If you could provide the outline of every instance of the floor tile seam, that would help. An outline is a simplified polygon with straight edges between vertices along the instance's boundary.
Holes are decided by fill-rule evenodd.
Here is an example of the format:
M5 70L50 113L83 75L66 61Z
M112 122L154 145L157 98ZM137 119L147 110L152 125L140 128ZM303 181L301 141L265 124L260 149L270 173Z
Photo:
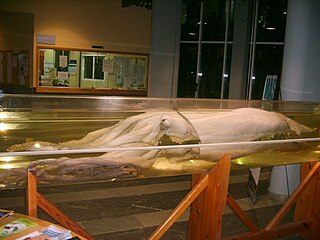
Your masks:
M157 183L153 183L143 184L128 186L124 186L112 188L108 188L108 190L125 188L134 187L138 187L148 185L148 186L157 185L162 185L173 184L177 182L191 182L191 180L187 180L183 179L185 180L177 180L165 182ZM231 174L229 179L235 178L236 180L240 178L242 179L241 182L243 182L247 181L247 174L240 174L242 175L238 175L232 176ZM64 193L68 193L70 191L62 192L49 193L45 190L43 194L45 195L54 194ZM79 189L81 190L77 190L77 192L87 192L87 190L85 190ZM12 198L17 197L21 197L21 195L17 196L12 196ZM95 190L99 191L101 189L95 189L90 191L95 191ZM39 192L41 193L41 188L39 188ZM262 172L260 176L264 175L263 174ZM1 197L0 197L1 200L3 198ZM103 188L103 186L100 187ZM69 186L68 184L67 186Z
M105 190L93 191L81 192L80 195L76 192L63 193L55 194L46 194L43 196L53 203L74 202L76 197L77 201L83 201L99 199L108 199L122 197L128 197L137 195L150 194L168 192L174 192L179 191L186 190L190 189L190 181L186 181L181 184L173 184L164 188L164 185L154 186L145 185L139 188L133 187L123 188L109 189ZM154 190L157 189L157 191Z
M139 187L116 188L114 189L101 190L92 192L93 191L83 192L77 196L77 201L86 201L93 200L119 198L124 197L128 197L138 195L154 194L158 193L173 192L188 190L190 190L190 181L185 181L183 182L176 182L169 185L167 184L156 184L146 185ZM61 203L74 202L74 193L70 192L72 193L50 194L44 195L47 199L53 203ZM236 183L231 183L234 184Z
M121 198L133 196L137 196L151 194L170 192L174 192L186 190L190 190L190 182L188 181L183 184L181 184L177 187L172 186L167 188L160 186L155 192L155 186L150 187L147 185L143 186L143 188L138 189L134 187L118 189L109 190L89 191L85 193L82 192L80 196L77 192L62 193L56 194L47 194L43 195L47 200L54 204L86 201L95 200L108 199L117 198ZM19 207L25 205L25 197L15 197L13 198L9 197L0 199L0 206L5 206L1 208L10 207Z
M168 210L157 211L153 212L143 213L131 215L131 217L133 217L142 225L142 228L148 227L160 226L158 225L174 210L172 209L166 209ZM281 205L279 202L273 202L272 204L268 204L263 206L253 205L253 207L247 207L243 209L242 210L246 212L251 210L258 209L266 207L269 207ZM150 224L144 224L143 218L144 219L154 219L155 214L159 215L163 215L163 219L162 220L160 219L159 221L155 220L153 220L158 222L155 224L150 221ZM189 213L189 209L191 208L188 208L181 216L177 221L178 222L184 221L188 221ZM110 233L114 232L123 231L124 229L122 228L120 229L113 229L112 231L108 231L99 233L100 234ZM234 212L232 210L225 207L223 213L223 215L230 214ZM127 229L124 230L128 230L137 228L141 228L139 225L131 227ZM91 222L93 220L87 220L89 221L83 221L82 224L85 223ZM101 221L108 221L108 219L106 218L102 218ZM122 217L113 217L121 219L125 216L120 216ZM240 199L242 200L249 201L248 197L247 199ZM236 202L240 202L238 201L236 200Z
M168 192L178 190L184 190L190 188L191 182L189 181L179 181L175 182L164 183L154 184L149 184L134 186L123 187L117 188L106 189L92 190L77 192L56 193L52 193L46 194L43 195L49 198L54 195L55 196L60 195L62 196L70 194L77 194L81 193L82 195L85 194L89 194L94 195L94 193L104 193L108 198L107 193L112 193L109 195L114 195L115 191L117 193L124 191L122 192L128 192L128 190L133 189L136 194L140 191L137 190L141 189L142 191L144 190L147 192L142 192L138 193L141 194L150 193L149 190L157 189L158 191L154 191L157 192ZM169 191L165 188L171 189L169 188L173 186L174 188ZM232 184L239 183L239 181L231 183ZM134 194L128 194L128 196L132 195L136 195ZM162 186L163 190L159 191L160 190ZM180 187L182 186L181 185L187 185L185 186ZM232 175L231 177L230 176L232 182ZM243 182L247 182L245 181L240 181Z
M243 211L247 211L251 210L258 209L266 207L270 207L274 206L283 205L284 203L283 201L271 199L267 201L262 201L264 200L259 201L258 200L256 204L253 204L250 198L240 198L242 199L237 199L235 200L238 205ZM233 213L232 209L227 205L226 205L224 209L223 214Z
M171 192L190 189L190 181L177 181L179 182L174 182L155 184L150 184L134 186L106 189L101 189L97 190L97 189L91 191L71 192L45 194L43 195L54 203L73 202L73 197L79 198L79 193L82 195L87 195L87 197L81 198L80 201L92 200L97 199L112 198L130 196L142 194L149 194L167 192ZM25 205L25 197L8 197L6 198L0 198L0 205L5 207L5 203L10 203L7 207L17 207ZM231 177L231 184L241 183L239 182L233 183L232 176ZM144 191L138 191L138 189L146 190ZM100 196L96 193L103 193ZM175 185L179 185L179 187L174 187ZM182 188L181 185L186 185ZM167 188L164 186L170 186ZM128 191L128 189L134 191ZM163 189L159 188L162 187Z
M114 217L106 218L90 220L81 221L77 222L79 225L83 226L84 229L88 231L93 235L97 235L115 232L125 231L129 230L138 229L143 229L143 226L134 215L130 215L129 217L130 219L129 223L130 222L131 223L126 226L121 225L123 224L119 224L118 223L117 228L113 228L107 231L108 227L105 227L103 230L99 229L98 232L90 232L91 228L93 228L89 226L93 224L96 226L100 225L100 228L106 226L110 225L114 225L114 223L126 221L128 221L128 216ZM116 231L113 230L117 229L116 230Z
M144 213L131 215L131 217L135 218L137 223L136 225L126 228L122 227L116 228L114 228L111 230L100 231L99 233L94 233L94 235L106 234L108 233L124 231L136 229L142 229L146 227L150 227L157 226L161 223L161 220L154 225L144 225L142 220L141 222L141 218L150 217L151 220L155 213L156 212L151 212L153 213ZM82 226L85 226L90 224L90 222L94 222L97 220L89 220L85 221L76 222L78 223ZM165 210L159 211L164 215L163 218L164 218L168 215L169 215L172 210L173 209L168 209L170 210ZM105 218L103 218L99 221L103 222L107 222L111 219ZM118 220L126 216L123 216L119 217L113 217L113 221L114 220L118 218Z

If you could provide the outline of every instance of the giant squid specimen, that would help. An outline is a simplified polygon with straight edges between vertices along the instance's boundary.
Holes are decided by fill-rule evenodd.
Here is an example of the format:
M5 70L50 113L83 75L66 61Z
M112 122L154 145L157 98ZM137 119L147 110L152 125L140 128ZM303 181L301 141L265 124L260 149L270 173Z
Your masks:
M54 143L37 141L14 145L8 149L9 151L34 150L55 150L100 148L141 147L180 144L193 144L193 147L182 148L178 149L163 149L151 150L147 148L142 150L138 150L109 152L95 158L95 162L97 161L108 162L118 164L131 164L138 167L144 168L148 168L152 166L157 158L163 156L172 161L180 161L198 158L212 160L217 160L225 154L230 154L233 158L246 155L266 149L264 146L247 146L239 144L239 146L230 148L222 147L217 148L207 147L194 147L194 144L241 142L253 141L263 139L269 139L279 135L285 135L289 134L300 135L315 130L303 125L279 113L271 112L254 108L241 108L230 111L218 112L179 112L175 111L155 112L152 111L130 117L119 122L113 126L97 130L88 134L81 139L58 143ZM73 162L86 161L90 161L90 158L81 158L77 159L72 159Z

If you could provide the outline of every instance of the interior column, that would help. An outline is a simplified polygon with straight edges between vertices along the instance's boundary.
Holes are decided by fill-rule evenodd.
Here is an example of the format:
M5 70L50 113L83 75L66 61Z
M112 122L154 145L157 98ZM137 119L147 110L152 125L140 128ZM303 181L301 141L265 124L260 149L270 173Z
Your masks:
M288 0L288 5L286 29L281 82L280 88L282 100L297 101L320 101L320 27L320 20L319 16L320 12L320 0ZM284 166L273 168L271 178L269 190L271 194L275 194L279 196L289 196L296 188L300 181L300 163L299 164Z

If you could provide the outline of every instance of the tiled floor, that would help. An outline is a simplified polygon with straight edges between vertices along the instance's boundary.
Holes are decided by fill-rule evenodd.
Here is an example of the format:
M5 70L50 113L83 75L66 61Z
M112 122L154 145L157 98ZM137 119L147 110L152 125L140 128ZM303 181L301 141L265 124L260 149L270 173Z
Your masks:
M115 182L103 182L92 184L86 184L76 185L43 187L39 188L39 192L43 194L47 199L53 203L70 217L81 225L98 240L123 240L132 239L136 240L147 239L153 231L170 212L183 198L190 189L190 184L191 176L178 176L174 177L166 177L150 179L130 180ZM280 208L283 202L278 200L273 200L269 198L266 186L266 179L269 173L267 170L262 175L262 180L260 184L257 204L253 205L247 195L247 190L248 170L235 170L231 172L229 192L237 202L248 214L258 226L265 226ZM24 191L22 190L12 190L0 191L0 208L13 209L18 212L25 213L25 204ZM222 236L228 236L247 231L246 228L227 206L224 211L222 229ZM172 239L177 240L186 238L188 218L188 211L186 211L178 221L169 230L162 239ZM50 221L54 221L50 217L40 210L39 217ZM293 236L282 239L299 239L297 236ZM285 219L288 220L293 217L291 212Z

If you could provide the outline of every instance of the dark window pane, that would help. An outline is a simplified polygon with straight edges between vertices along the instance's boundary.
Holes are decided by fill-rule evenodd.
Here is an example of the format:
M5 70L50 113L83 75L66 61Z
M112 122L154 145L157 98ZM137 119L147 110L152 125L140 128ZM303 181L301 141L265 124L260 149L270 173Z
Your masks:
M228 41L233 41L233 37L234 25L234 8L235 4L234 0L230 0L230 6L229 19L228 36Z
M197 41L199 37L199 32L200 12L200 8L201 2L199 1L184 0L183 3L182 7L181 20L181 40L190 40Z
M200 84L199 97L206 98L220 98L223 66L224 44L203 44L202 47L201 70L202 75L200 80Z
M178 91L178 97L195 97L196 87L196 77L197 55L197 44L187 44L181 43L180 46L180 57L179 70Z
M223 98L227 99L229 97L229 93L230 77L231 67L232 49L232 44L228 44L226 64L224 75L224 89Z
M280 78L282 66L283 46L281 45L256 45L255 63L254 70L254 78L252 82L252 94L251 99L262 99L263 92L265 81L267 75L276 75L278 76L276 92L275 96L276 100L278 96L280 82Z
M284 42L285 28L286 22L287 0L259 0L258 12L257 33L256 37L257 41L268 42Z
M227 8L229 4L229 0L228 2L224 0L210 0L204 2L204 11L203 32L203 36L202 40L207 41L224 41L225 37L226 21L226 14ZM229 17L229 21L234 19ZM230 34L233 31L229 31ZM230 27L230 22L229 25Z
M99 79L103 80L104 79L103 64L104 57L102 56L98 56L100 57L95 57L95 64L94 75L94 79Z
M93 56L85 56L84 59L84 78L87 78L92 79L93 77Z

